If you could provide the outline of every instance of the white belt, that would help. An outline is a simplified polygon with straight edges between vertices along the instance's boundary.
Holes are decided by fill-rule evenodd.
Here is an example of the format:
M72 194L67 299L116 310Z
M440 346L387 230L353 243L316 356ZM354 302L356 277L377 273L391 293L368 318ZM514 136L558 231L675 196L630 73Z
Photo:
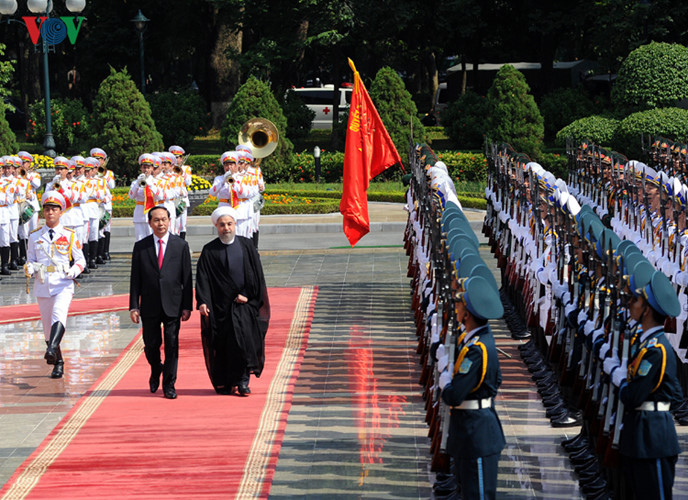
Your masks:
M670 411L670 402L663 402L645 401L639 406L634 409L640 411Z
M476 410L491 407L492 403L492 397L488 397L480 400L466 400L461 404L456 406L452 406L451 409L468 410Z

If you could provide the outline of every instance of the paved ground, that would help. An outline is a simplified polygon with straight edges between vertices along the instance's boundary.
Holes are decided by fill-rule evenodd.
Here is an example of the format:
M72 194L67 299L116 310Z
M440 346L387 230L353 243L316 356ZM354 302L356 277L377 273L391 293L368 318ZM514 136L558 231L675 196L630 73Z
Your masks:
M261 230L260 251L269 287L317 285L319 289L309 342L297 384L271 492L273 498L431 498L431 478L424 404L419 391L415 331L410 305L407 259L401 243L406 216L400 204L372 204L371 209L371 232L352 249L341 232L341 215L264 217ZM42 355L44 346L37 321L0 326L0 484L4 483L137 333L126 312L83 316L69 319L64 347L67 354L66 377L58 381L50 380ZM510 357L501 358L504 380L497 406L507 438L507 447L501 457L499 483L500 498L581 498L575 478L558 444L562 437L579 431L552 429L516 349L518 343L509 337L502 322L493 325L497 343ZM133 229L131 221L117 220L113 228L113 260L82 281L77 297L99 296L127 293ZM0 306L35 301L25 293L25 279L16 275L0 281ZM188 238L194 253L213 237L209 217L191 219ZM475 229L480 227L484 213L478 211L466 211ZM484 244L481 248L486 263L495 265ZM683 491L688 491L688 477L677 480Z

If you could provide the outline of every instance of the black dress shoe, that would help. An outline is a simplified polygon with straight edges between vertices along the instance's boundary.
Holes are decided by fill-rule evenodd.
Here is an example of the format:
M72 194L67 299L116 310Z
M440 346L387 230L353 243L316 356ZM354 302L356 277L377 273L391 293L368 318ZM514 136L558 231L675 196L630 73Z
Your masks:
M581 433L579 433L571 438L563 440L562 439L561 445L565 448L569 445L579 444L584 443L582 442L587 443L587 437Z
M50 377L51 378L55 379L62 378L64 373L64 362L61 360L57 360L59 361L56 361Z
M577 426L581 424L580 419L575 418L571 417L567 411L565 414L556 418L551 419L551 426L555 428L561 428Z
M251 391L247 384L243 384L238 386L238 391L240 396L245 397L243 396L248 396L251 392Z
M160 383L160 378L162 371L162 365L160 365L159 369L156 371L152 369L150 378L149 379L149 387L151 393L155 393L159 387Z
M176 399L177 397L177 395L175 390L172 386L171 388L165 388L164 391L164 397L168 399Z

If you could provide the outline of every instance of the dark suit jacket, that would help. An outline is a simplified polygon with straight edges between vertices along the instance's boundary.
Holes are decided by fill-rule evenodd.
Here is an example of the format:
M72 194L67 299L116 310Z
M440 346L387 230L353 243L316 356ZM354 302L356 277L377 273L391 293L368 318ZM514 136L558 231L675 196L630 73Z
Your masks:
M139 309L141 317L158 317L163 314L170 317L180 317L182 310L192 310L192 276L190 252L187 242L175 235L170 234L161 270L158 266L158 260L156 255L154 234L146 237L136 243L133 250L130 283L130 309Z

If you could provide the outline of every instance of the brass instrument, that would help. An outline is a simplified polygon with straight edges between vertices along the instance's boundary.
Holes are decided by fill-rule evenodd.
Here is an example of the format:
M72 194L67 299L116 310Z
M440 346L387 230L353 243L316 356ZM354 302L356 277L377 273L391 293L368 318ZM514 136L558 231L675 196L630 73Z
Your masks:
M177 175L182 175L183 171L181 167L175 165L173 168L173 172Z
M273 153L278 144L279 137L279 133L276 126L271 121L264 118L254 118L244 122L238 135L238 144L250 147L254 158L261 158L266 157Z
M227 177L225 182L229 184L234 184L232 183L236 182L233 176L231 175Z
M138 186L141 187L145 187L147 183L146 181L148 177L143 174L142 173L139 177L138 182ZM141 177L142 176L144 177Z
M52 189L58 191L61 189L61 186L59 182L54 182L52 186Z
M106 166L98 166L97 170L98 176L103 177L107 171L108 170L104 167Z
M22 166L19 170L19 176L23 178L26 178L27 174L27 170L23 167Z

